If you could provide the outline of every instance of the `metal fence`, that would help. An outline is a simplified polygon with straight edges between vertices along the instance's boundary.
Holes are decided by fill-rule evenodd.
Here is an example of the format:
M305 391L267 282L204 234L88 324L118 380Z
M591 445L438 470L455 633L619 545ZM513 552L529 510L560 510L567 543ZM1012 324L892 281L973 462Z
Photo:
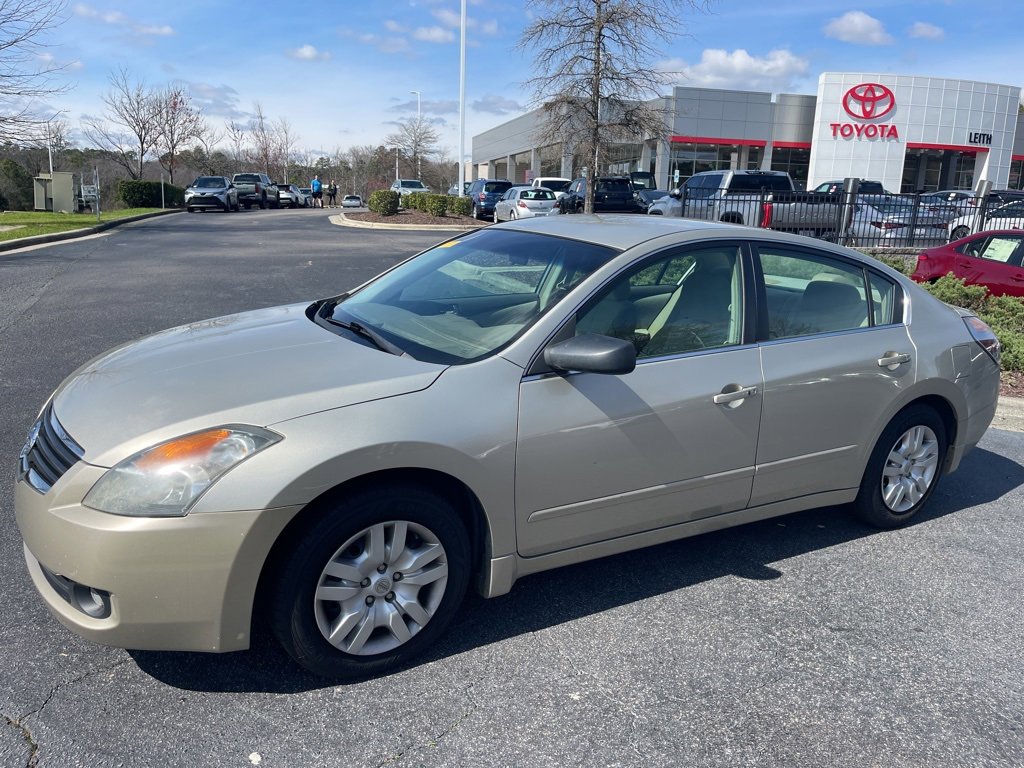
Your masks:
M859 247L927 248L983 230L1024 228L1024 193L993 193L982 198L963 193L868 194L796 192L781 193L764 190L759 193L733 194L714 191L706 197L683 195L667 215L678 214L681 204L683 217L728 222L800 234Z

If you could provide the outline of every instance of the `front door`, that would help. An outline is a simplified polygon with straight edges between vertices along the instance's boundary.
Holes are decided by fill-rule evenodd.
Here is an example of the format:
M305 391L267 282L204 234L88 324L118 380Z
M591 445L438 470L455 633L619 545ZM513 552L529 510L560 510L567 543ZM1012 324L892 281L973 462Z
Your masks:
M532 556L745 508L750 495L761 410L760 353L755 345L744 345L742 258L738 243L709 247L680 248L658 255L618 277L577 314L576 333L596 333L630 339L638 348L637 370L624 376L583 373L529 375L521 384L516 483L517 538L520 555Z

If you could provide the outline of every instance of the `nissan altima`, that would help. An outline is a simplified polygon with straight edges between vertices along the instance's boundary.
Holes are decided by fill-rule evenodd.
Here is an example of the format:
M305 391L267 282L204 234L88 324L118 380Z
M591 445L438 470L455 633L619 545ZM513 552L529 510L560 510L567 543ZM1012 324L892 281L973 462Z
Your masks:
M663 217L601 215L544 217L495 225L442 242L352 290L315 301L243 313L171 329L112 350L74 371L43 405L20 455L15 510L31 579L54 616L89 640L128 648L222 652L248 648L253 631L270 630L299 665L341 681L376 674L403 664L439 638L470 586L489 597L505 594L526 574L805 509L845 503L867 523L885 528L907 524L921 513L941 477L954 471L994 418L1001 347L990 329L973 313L945 305L887 266L840 246L758 229Z

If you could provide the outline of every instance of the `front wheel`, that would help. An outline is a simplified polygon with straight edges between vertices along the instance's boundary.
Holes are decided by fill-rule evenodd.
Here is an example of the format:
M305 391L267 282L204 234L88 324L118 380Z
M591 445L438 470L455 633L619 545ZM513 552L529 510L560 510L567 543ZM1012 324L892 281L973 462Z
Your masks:
M379 674L397 666L423 651L442 634L461 602L468 582L470 558L468 536L454 508L445 499L417 488L371 488L343 502L310 526L277 573L270 612L274 633L289 655L309 671L334 679L353 679Z
M958 240L962 238L967 237L970 233L969 227L961 225L954 228L951 233L951 240Z
M482 217L480 217L480 213L478 208L474 203L472 210L472 217L478 220Z
M945 460L948 443L945 424L931 407L916 404L900 412L883 431L868 462L854 508L859 517L869 524L882 528L893 528L906 524L923 508L938 482Z
M266 209L267 207L267 200L265 196L264 196L260 198L259 207L261 209Z

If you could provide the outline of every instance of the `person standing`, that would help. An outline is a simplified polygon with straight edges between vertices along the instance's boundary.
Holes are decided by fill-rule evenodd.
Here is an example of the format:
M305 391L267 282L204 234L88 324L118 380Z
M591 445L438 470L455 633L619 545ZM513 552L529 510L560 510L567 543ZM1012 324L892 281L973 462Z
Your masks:
M315 175L310 185L313 199L313 207L323 208L323 188L322 183L319 179L318 175Z
M336 207L336 197L338 189L335 179L331 179L327 188L328 206L333 208Z

